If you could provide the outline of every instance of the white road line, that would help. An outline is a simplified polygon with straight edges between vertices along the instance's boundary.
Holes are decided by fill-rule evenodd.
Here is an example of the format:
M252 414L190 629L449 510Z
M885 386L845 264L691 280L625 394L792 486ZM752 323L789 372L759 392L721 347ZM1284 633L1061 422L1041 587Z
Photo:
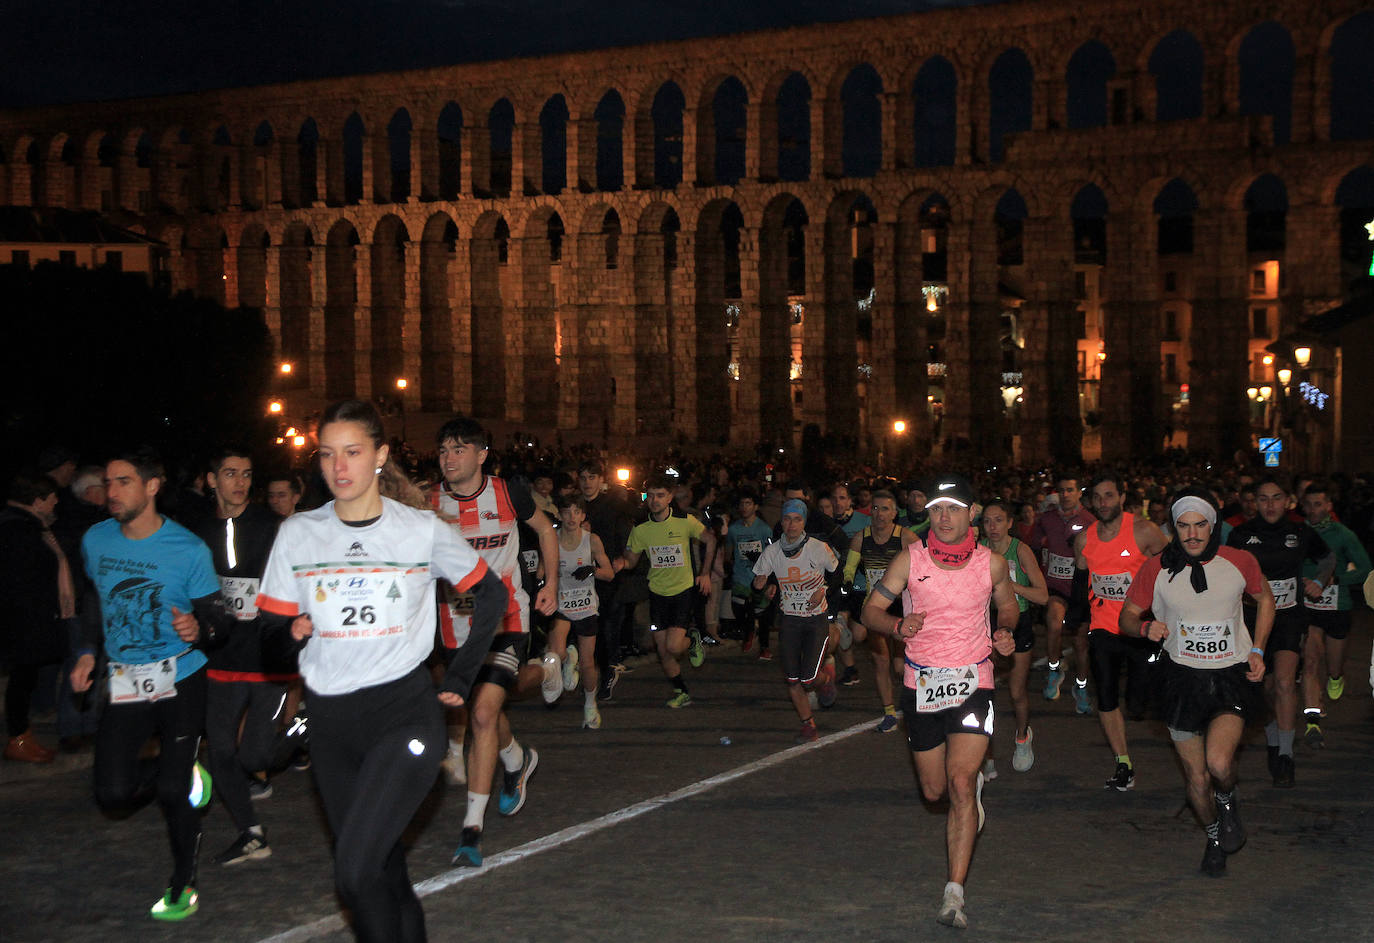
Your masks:
M814 743L795 746L709 778L690 784L672 792L642 801L594 819L574 825L486 858L481 868L454 868L414 884L416 893L423 898L462 882L479 878L501 867L518 862L680 801L709 791L720 786L787 761L804 753L873 729L873 720L866 721L824 737ZM344 920L336 914L293 928L263 939L258 943L296 943L347 929Z

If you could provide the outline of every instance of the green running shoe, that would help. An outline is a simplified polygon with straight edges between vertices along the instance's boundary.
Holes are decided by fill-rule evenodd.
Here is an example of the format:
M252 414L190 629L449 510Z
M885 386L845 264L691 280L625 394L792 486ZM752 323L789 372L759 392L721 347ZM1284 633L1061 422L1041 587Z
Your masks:
M699 634L693 633L691 642L688 653L689 661L692 667L697 668L701 666L704 662L704 646Z
M1344 680L1341 676L1340 678L1329 678L1326 687L1326 692L1329 699L1335 701L1340 699L1344 690Z
M200 762L196 762L192 770L190 790L188 798L191 805L199 810L206 807L210 801L212 793L212 778L209 772Z
M691 698L687 691L681 690L666 702L666 706L673 709L679 709L691 704Z
M151 907L150 914L153 919L171 922L180 921L196 913L198 909L198 893L194 887L187 886L182 889L179 896L174 900L172 896L172 889L168 888L163 897Z

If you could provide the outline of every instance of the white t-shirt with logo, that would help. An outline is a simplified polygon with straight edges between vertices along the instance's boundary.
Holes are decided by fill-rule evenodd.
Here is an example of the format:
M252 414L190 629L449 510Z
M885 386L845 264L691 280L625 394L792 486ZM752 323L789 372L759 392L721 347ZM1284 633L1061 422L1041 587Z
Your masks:
M312 692L334 696L394 680L408 674L430 654L435 640L436 600L435 579L444 578L463 590L471 590L487 571L486 565L458 531L432 514L383 498L383 513L375 523L355 528L336 517L333 501L316 510L296 514L282 523L270 556L257 600L260 611L286 617L309 614L315 628L299 656L300 672Z

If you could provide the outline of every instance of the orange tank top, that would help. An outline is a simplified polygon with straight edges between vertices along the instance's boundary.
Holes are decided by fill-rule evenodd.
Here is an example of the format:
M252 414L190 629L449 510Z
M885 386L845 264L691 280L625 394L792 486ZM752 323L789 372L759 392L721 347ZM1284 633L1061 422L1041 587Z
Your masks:
M1119 634L1118 619L1132 581L1147 559L1137 546L1134 536L1134 515L1123 511L1119 533L1111 541L1103 542L1098 535L1098 524L1088 528L1083 551L1089 573L1090 593L1090 629Z

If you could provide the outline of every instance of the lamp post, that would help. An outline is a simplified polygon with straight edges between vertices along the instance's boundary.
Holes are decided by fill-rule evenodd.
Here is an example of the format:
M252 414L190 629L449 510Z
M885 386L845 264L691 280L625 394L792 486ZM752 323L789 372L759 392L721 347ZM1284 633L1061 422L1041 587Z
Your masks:
M402 444L408 440L407 428L406 401L406 391L408 387L408 381L405 377L400 377L395 380L395 385L397 392L396 396L401 419L401 436Z

